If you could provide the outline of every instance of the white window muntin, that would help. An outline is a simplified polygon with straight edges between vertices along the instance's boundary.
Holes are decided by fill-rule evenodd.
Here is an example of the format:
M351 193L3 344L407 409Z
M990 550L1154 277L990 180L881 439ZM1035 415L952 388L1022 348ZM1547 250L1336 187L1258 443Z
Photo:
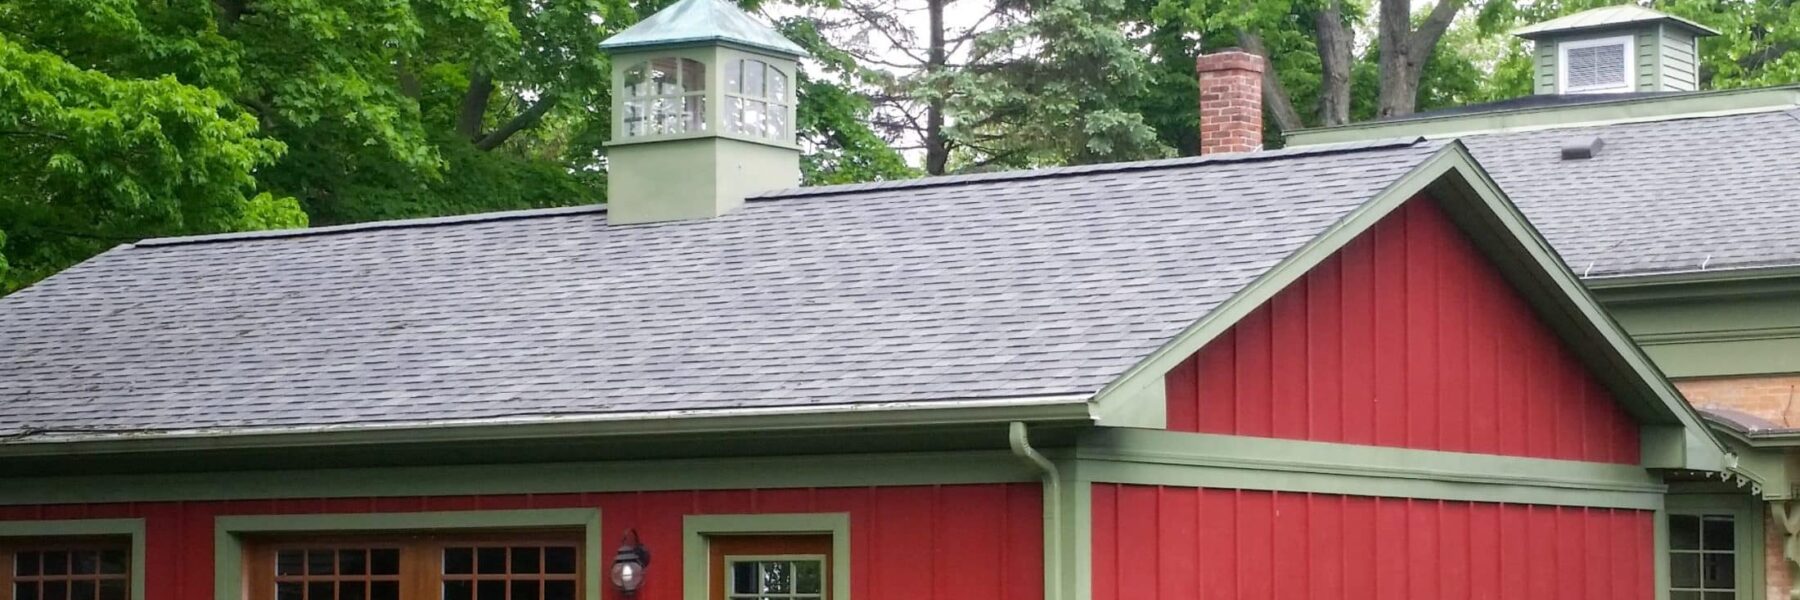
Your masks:
M724 558L725 600L829 600L830 594L828 561L825 555L729 555ZM737 573L740 565L757 568L757 589L751 590L742 589ZM766 570L767 565L786 565L790 570L785 581L780 581L780 576L772 576ZM809 567L814 575L810 582L802 582L800 570ZM767 583L777 583L778 590L760 586Z
M1629 92L1636 88L1636 65L1635 38L1629 35L1560 42L1557 44L1559 93L1600 92ZM1621 48L1621 72L1623 76L1620 81L1593 85L1571 86L1569 75L1571 63L1570 57L1571 51L1604 47L1617 46Z

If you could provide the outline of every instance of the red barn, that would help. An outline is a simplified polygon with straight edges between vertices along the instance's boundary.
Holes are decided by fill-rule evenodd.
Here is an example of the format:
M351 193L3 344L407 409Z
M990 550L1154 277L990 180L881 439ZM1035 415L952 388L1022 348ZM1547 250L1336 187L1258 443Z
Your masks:
M1733 531L1664 514L1669 482L1730 477L1734 465L1683 400L1622 334L1459 143L1411 140L792 190L791 85L798 49L717 0L685 0L614 39L618 120L609 206L147 241L120 247L0 303L0 600L723 600L1357 598L1665 598L1671 565L1693 560L1705 578L1731 577L1732 567L1704 551ZM1205 79L1223 94L1261 67L1240 54Z

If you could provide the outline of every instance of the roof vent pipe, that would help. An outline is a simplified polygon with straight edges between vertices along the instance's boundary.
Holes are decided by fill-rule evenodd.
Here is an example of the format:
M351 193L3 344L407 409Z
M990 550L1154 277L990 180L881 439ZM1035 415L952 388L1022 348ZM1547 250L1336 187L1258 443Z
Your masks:
M1598 155L1603 148L1604 142L1600 137L1594 136L1565 142L1561 148L1561 160L1572 160L1589 159Z

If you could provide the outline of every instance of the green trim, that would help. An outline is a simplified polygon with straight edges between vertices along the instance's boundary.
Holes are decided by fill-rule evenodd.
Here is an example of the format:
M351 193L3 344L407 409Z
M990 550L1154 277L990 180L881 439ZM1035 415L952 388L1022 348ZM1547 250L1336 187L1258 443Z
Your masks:
M372 497L638 491L779 487L843 487L1023 482L1038 481L1035 472L1004 450L981 451L624 461L242 472L28 478L8 479L0 489L0 505L87 502L191 501L242 499Z
M1298 130L1287 134L1288 145L1292 147L1413 136L1444 137L1565 127L1588 126L1773 111L1800 106L1800 86L1790 85L1777 87L1701 92L1570 105L1437 116L1389 122L1377 121L1335 127Z
M832 539L832 580L830 600L850 600L851 580L851 555L850 516L846 513L805 513L801 514L687 515L683 521L683 599L688 600L708 600L710 578L708 536L759 534L815 534L830 535Z
M1669 600L1671 583L1669 560L1669 549L1668 512L1666 506L1655 509L1653 516L1653 540L1654 552L1653 556L1654 596L1655 600Z
M145 521L140 518L121 519L87 519L31 521L0 521L0 537L82 537L89 536L128 537L130 542L130 598L141 600L146 599L145 582L145 562L147 553L145 541Z
M1075 451L1083 481L1096 482L1325 493L1351 495L1646 509L1660 507L1667 486L1642 467L1633 466L1263 438L1141 430L1098 430L1085 437Z
M1085 423L1093 420L1085 395L1000 399L960 400L948 399L889 406L868 407L851 405L616 414L586 417L546 418L510 423L478 421L387 426L368 425L240 431L152 434L104 434L103 438L56 440L38 439L0 444L0 457L31 456L63 457L75 454L232 450L239 449L309 448L372 444L402 444L559 439L587 439L622 436L709 434L754 431L763 433L909 427L954 426L984 423L1003 424L1015 421Z
M1087 479L1081 461L1070 458L1054 460L1060 482L1059 490L1051 505L1044 509L1054 514L1059 528L1060 547L1054 548L1053 565L1047 576L1053 576L1059 581L1057 589L1062 595L1058 597L1045 596L1051 600L1086 600L1092 597L1092 526L1092 501L1093 495L1092 482Z
M1659 514L1659 530L1662 534L1658 546L1659 591L1669 588L1667 577L1669 554L1666 530L1669 515L1686 514L1728 514L1734 518L1734 545L1736 573L1741 600L1761 600L1766 596L1767 580L1765 561L1765 505L1753 496L1737 494L1690 494L1672 493L1667 497L1666 509Z
M244 588L242 536L261 534L365 532L410 532L452 530L481 530L559 527L583 528L583 552L586 571L584 600L601 600L601 574L605 572L601 561L606 555L600 539L600 511L596 508L436 512L223 516L215 517L215 599L220 600L242 600Z

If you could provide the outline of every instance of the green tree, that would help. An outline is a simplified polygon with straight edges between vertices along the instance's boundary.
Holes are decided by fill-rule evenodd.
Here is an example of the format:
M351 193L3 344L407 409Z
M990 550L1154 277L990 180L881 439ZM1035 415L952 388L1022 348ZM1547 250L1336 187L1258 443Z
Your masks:
M184 84L172 76L126 80L83 68L60 56L15 42L9 35L0 35L0 163L8 166L0 172L0 294L11 292L112 246L149 236L302 226L306 219L295 200L259 190L254 173L277 161L283 144L256 136L256 120L218 92Z

